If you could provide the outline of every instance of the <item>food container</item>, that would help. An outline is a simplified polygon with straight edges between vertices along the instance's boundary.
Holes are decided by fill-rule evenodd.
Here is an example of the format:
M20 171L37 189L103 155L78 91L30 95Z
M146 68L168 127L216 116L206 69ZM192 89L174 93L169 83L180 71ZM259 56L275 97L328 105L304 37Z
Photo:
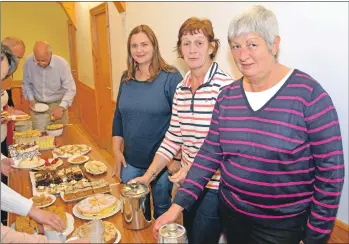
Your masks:
M20 132L28 130L31 130L33 126L32 127L32 122L31 120L27 120L25 121L19 121L15 123L15 131Z
M149 202L150 196L150 192L149 187L143 184L132 183L125 185L121 192L121 197L122 207L121 209L123 217L123 224L125 228L134 230L138 230L143 229L147 227L151 224L151 216Z
M176 223L170 223L172 224L167 224L162 226L159 230L159 234L158 243L187 243L187 239L186 232L185 228L183 226Z
M46 127L46 133L49 135L58 136L62 135L63 131L63 124L51 124Z

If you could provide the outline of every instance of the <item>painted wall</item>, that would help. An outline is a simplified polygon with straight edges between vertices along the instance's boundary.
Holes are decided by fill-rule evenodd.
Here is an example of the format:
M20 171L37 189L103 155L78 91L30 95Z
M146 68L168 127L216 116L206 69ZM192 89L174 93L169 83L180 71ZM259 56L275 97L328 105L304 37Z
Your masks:
M67 21L68 19L63 9L57 2L1 2L1 39L7 36L14 36L22 39L26 46L26 52L23 60L20 62L18 69L14 75L14 80L22 80L24 58L32 53L33 44L38 40L43 40L48 42L51 46L54 54L61 56L70 63Z
M80 81L93 88L94 86L94 79L92 57L91 35L90 20L90 9L102 3L103 2L76 2L75 4L77 32L76 33L77 45L78 65L79 75Z

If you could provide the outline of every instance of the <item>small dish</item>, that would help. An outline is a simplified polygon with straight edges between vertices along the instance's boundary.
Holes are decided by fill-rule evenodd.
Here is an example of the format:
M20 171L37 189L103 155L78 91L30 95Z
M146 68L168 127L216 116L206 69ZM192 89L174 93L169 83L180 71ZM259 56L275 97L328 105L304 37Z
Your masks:
M47 104L43 103L36 103L34 107L30 107L33 111L41 113L39 112L45 112L49 110L49 106Z

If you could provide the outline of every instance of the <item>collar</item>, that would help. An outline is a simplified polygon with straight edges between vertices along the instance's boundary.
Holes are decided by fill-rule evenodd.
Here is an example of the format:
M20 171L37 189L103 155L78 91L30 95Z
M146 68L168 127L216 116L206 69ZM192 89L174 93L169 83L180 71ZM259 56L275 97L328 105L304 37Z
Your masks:
M216 62L212 62L212 63L208 71L205 76L204 81L201 85L207 83L209 83L218 69L218 64ZM191 84L190 80L191 76L191 71L188 71L184 78L183 87L191 88Z

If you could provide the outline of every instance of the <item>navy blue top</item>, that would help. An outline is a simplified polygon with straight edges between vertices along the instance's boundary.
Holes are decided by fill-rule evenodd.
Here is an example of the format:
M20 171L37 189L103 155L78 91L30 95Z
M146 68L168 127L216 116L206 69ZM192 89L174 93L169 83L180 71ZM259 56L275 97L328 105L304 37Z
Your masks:
M139 168L148 168L151 163L154 156L160 145L169 126L172 109L172 100L178 83L183 80L180 72L170 73L162 71L152 82L147 82L132 80L125 82L121 81L113 123L113 130L112 135L123 137L124 141L124 154L126 163Z

